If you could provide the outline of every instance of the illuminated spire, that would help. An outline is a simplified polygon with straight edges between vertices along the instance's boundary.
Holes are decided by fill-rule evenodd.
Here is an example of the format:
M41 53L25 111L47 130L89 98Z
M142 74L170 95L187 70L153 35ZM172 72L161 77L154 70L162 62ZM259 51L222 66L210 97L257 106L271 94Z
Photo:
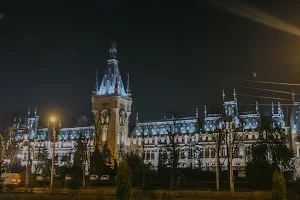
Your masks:
M99 88L98 85L98 68L96 71L96 78L95 91L97 92Z
M272 115L274 115L274 105L272 100Z
M138 122L139 118L138 111L136 114L136 124Z
M294 89L292 89L292 96L293 104L295 101L295 96Z
M126 91L128 96L130 96L130 92L129 79L129 74L128 72L127 85L127 91Z
M112 59L116 59L117 50L117 46L115 41L112 41L110 44L109 54L109 58Z
M281 114L281 106L279 100L278 103L278 114Z
M107 68L106 70L100 86L98 89L97 94L98 95L103 96L101 95L106 95L115 94L116 89L115 91L116 81L117 81L118 86L117 88L118 94L124 97L128 96L124 86L122 80L120 72L118 65L118 60L116 60L116 53L117 51L115 42L114 42L110 44L110 50L109 48L110 57L107 61Z
M28 119L30 116L30 107L28 110Z
M37 107L35 107L35 117L37 117Z
M233 96L235 101L236 101L236 91L234 86Z
M256 111L258 114L258 101L256 101Z
M198 118L198 108L196 108L196 118Z
M225 100L225 94L224 89L222 93L223 101L224 103Z
M204 117L208 116L207 115L207 109L205 104L204 109Z

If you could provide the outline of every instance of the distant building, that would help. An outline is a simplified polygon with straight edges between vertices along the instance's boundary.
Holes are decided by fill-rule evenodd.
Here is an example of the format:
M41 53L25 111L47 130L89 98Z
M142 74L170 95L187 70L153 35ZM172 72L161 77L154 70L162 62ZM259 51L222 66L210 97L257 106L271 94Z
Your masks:
M58 125L55 147L56 165L64 165L62 157L66 155L70 155L72 163L75 150L75 140L80 132L85 133L90 153L97 146L101 149L106 141L116 160L122 159L123 154L129 151L131 151L141 154L144 150L146 163L151 163L155 169L158 164L159 158L164 152L164 148L170 141L167 130L171 130L176 132L176 141L180 149L180 167L199 167L209 170L215 170L216 162L216 148L215 141L213 137L216 129L224 125L223 117L231 117L233 126L240 127L235 136L233 167L236 170L244 170L247 158L250 153L251 144L258 138L258 126L260 122L259 104L256 102L253 112L240 112L235 89L233 91L233 95L231 101L226 101L224 90L223 93L223 114L209 114L205 105L204 116L200 117L197 108L195 116L178 118L174 116L168 119L166 117L160 120L145 122L139 122L137 113L136 124L133 130L129 130L129 117L132 112L132 101L129 84L129 75L125 87L122 80L116 56L117 51L116 44L112 42L109 52L109 58L107 62L107 69L100 85L98 79L98 73L96 73L96 85L92 95L92 111L94 115L95 125L87 125L86 119L81 118L81 122L79 127L67 128L62 128L60 122ZM33 141L30 144L30 155L32 162L32 170L37 162L37 153L40 148L46 148L51 154L52 148L51 142L52 138L53 126L50 122L45 128L38 128L39 120L36 109L32 114L29 109L28 116L15 119L12 129L17 134L17 138L20 142L20 152L17 156L22 159L22 164L25 165L28 157L28 137ZM297 152L295 160L296 175L300 177L300 144L297 137L300 130L300 102L295 102L293 94L293 108L291 112L290 120L291 128L285 124L285 117L279 101L275 106L272 102L271 117L274 124L286 130L286 134L291 134L293 139L289 145L292 148ZM226 157L227 151L224 142L220 149L220 162L223 168L227 169L228 165ZM200 127L198 121L201 117L204 124Z

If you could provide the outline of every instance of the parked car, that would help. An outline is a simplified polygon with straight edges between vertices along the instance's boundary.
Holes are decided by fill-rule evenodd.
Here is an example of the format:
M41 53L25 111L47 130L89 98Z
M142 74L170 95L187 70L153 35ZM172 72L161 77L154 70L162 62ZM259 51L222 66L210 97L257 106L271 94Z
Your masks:
M109 175L102 175L100 179L101 183L103 181L109 181Z
M74 180L74 175L70 174L67 174L65 177L65 181L69 181Z
M5 187L14 188L19 186L21 182L20 174L16 173L3 173L1 176L1 177L3 180L3 187Z
M95 181L99 180L99 177L96 175L90 175L90 181Z

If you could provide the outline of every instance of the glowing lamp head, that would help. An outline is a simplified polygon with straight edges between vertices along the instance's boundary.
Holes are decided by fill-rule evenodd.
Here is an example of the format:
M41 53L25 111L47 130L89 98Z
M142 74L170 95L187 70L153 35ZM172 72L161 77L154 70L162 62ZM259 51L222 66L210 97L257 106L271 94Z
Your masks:
M51 117L50 120L50 121L54 123L56 120L56 118L55 117Z

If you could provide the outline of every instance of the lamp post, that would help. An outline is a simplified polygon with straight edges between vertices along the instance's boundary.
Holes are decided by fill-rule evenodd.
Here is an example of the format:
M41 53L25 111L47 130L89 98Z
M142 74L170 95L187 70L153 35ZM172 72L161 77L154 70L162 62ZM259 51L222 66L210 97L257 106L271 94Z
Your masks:
M220 130L219 132L215 133L215 151L216 167L216 188L218 192L219 190L219 179L220 177L219 172L220 174L219 169L219 134L221 134Z
M53 187L53 183L54 171L54 167L55 151L55 142L56 138L55 123L56 119L55 117L51 117L50 120L52 123L53 121L53 143L52 154L52 158L51 173L51 179L50 186L52 190Z

